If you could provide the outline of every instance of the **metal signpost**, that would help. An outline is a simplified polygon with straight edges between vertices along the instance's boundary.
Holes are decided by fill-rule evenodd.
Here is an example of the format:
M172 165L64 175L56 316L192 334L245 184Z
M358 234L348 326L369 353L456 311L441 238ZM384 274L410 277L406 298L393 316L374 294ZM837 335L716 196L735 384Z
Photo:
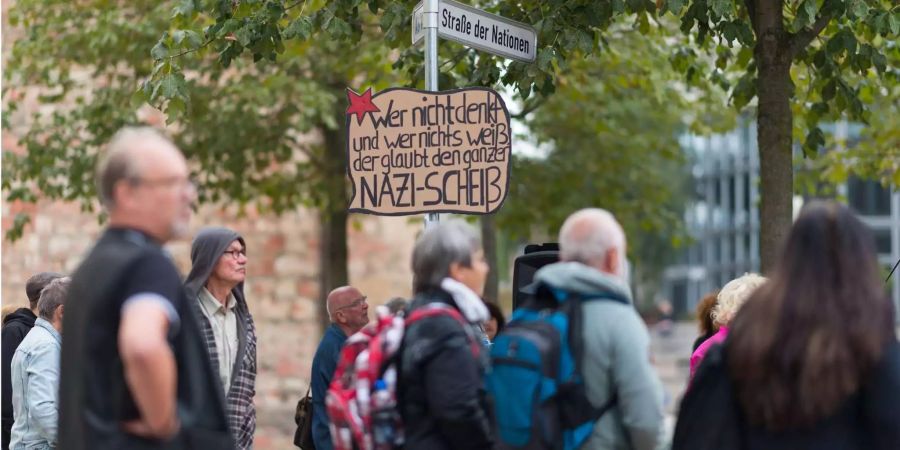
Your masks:
M414 45L424 41L425 61L425 89L431 91L438 92L438 37L458 42L464 45L501 56L526 62L533 62L536 57L537 38L535 30L531 26L480 10L452 0L423 0L414 9L412 15L412 41ZM426 227L439 222L439 213L429 213L426 217Z

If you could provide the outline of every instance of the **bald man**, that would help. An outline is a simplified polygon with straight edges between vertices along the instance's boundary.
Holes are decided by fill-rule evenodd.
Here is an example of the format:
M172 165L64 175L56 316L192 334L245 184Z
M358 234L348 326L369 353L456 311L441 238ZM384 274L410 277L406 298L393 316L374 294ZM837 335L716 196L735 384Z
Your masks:
M187 234L196 193L183 155L170 140L152 128L124 128L113 137L97 170L97 190L109 218L109 226L73 275L64 319L61 367L59 442L62 448L80 450L131 449L234 449L227 423L217 374L212 368L199 327L193 315L179 274L162 245Z
M312 431L313 439L316 450L329 450L333 448L328 426L329 422L325 407L325 396L338 362L340 351L347 337L359 331L368 323L368 310L367 297L354 287L344 286L335 289L330 292L326 300L326 305L331 325L327 328L315 354L312 365L311 386L313 401L313 418Z
M581 449L653 450L663 444L663 397L661 385L650 362L649 351L649 334L633 305L629 285L624 231L613 215L603 209L583 209L568 217L559 232L560 262L546 266L537 272L534 279L537 286L544 286L560 299L580 299L584 323L582 372L589 402L595 407L611 404L611 408L596 421L590 437Z

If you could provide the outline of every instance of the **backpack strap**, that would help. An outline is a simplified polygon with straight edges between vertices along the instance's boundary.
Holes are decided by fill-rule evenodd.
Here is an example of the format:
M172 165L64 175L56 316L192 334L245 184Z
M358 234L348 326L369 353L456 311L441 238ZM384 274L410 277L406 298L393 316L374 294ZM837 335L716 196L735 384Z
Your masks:
M463 318L459 311L454 308L444 304L438 303L431 303L427 305L413 310L410 315L406 318L405 323L406 327L425 318L441 316L448 316L452 318L461 325L469 343L473 355L477 358L480 352L478 343L473 336L469 323Z
M628 302L616 296L597 296L585 297L577 293L567 293L566 297L559 307L569 318L569 333L568 340L578 376L584 378L583 373L584 341L583 337L584 323L582 304L587 301L610 301L626 303ZM578 413L578 407L571 413L576 417L581 416L581 419L588 419L594 423L618 404L618 394L615 386L611 386L612 395L606 403L598 407L594 407L586 398L586 392L582 391L580 395L584 396L583 402L579 402L585 409ZM577 423L578 419L572 422ZM581 389L586 389L583 385Z

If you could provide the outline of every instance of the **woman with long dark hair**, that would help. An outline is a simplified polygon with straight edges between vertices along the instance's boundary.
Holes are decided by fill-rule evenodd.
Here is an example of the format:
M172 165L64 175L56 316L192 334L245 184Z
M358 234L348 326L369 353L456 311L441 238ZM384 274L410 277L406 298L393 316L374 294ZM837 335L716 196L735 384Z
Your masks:
M835 202L815 202L805 207L791 230L781 258L766 284L754 293L731 324L730 335L716 355L708 355L683 402L673 449L744 449L753 450L806 449L876 450L900 449L900 348L895 337L893 309L880 278L873 238L863 223L846 207Z

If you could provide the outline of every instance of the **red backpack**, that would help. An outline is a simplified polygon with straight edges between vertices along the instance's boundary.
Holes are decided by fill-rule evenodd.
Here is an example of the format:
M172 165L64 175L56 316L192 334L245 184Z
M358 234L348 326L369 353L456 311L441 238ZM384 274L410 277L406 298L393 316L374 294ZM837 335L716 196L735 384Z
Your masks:
M435 303L415 310L404 321L403 312L393 316L384 305L376 308L376 320L348 338L341 351L339 360L326 397L326 408L330 420L329 427L335 450L385 450L401 447L404 441L404 429L397 405L397 370L396 357L401 345L405 328L423 318L443 315L452 317L468 330L468 325L457 309L443 304ZM473 353L478 354L478 343L470 337Z

